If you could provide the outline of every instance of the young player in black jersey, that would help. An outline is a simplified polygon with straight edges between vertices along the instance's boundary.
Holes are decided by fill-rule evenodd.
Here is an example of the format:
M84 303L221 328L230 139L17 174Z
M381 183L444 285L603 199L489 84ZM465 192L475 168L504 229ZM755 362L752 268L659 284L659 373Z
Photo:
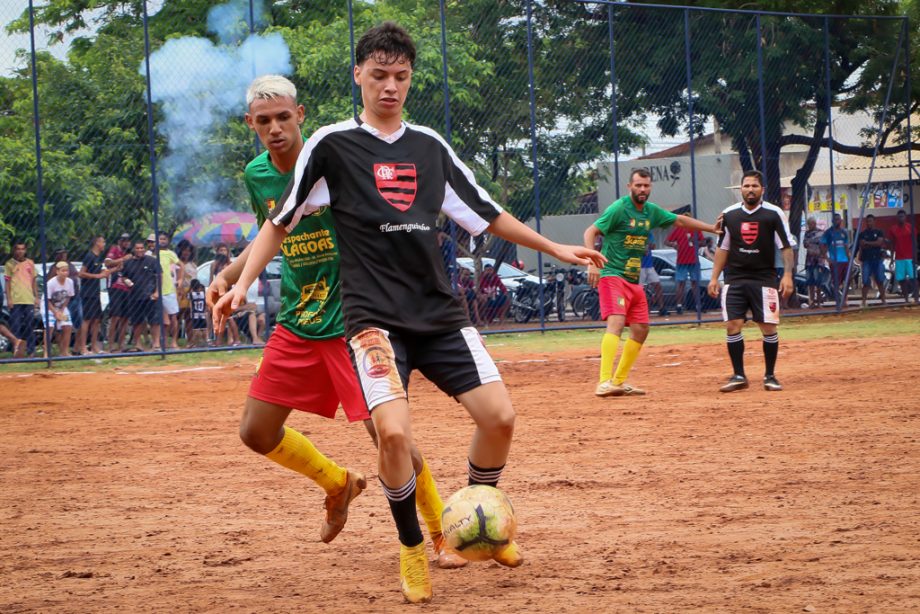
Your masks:
M728 351L735 374L720 389L723 393L749 388L743 365L744 343L742 329L749 309L753 321L757 323L762 332L765 363L764 390L779 391L783 389L775 376L774 370L778 351L777 326L779 322L780 297L789 296L793 291L793 239L782 209L762 200L764 181L760 172L751 170L744 173L741 187L742 201L725 209L722 214L723 224L708 291L713 298L719 297L719 277L724 268L725 280L721 293L723 317L726 322ZM784 273L777 290L775 256L776 247L781 245Z
M229 300L233 308L244 300L246 286L278 250L284 238L304 217L330 205L340 251L341 290L346 332L353 355L354 365L379 437L379 476L397 527L400 543L400 573L403 595L412 603L430 601L431 591L427 558L415 510L416 478L410 455L412 438L406 390L411 371L417 369L466 408L477 425L468 456L469 483L496 485L507 460L516 416L496 366L451 289L439 250L437 218L442 211L475 236L485 231L573 264L603 266L604 256L590 248L557 244L532 231L492 201L446 142L435 131L403 122L402 113L411 80L416 51L410 36L396 24L385 23L366 32L356 46L354 78L361 91L364 110L359 117L317 130L304 146L295 165L293 179L255 241L239 282L221 301ZM524 562L517 545L513 542L494 556L496 561L512 568Z

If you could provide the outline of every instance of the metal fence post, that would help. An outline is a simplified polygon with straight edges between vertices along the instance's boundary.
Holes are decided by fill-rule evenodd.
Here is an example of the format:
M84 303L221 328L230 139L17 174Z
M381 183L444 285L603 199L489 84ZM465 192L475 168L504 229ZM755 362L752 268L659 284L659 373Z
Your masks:
M763 174L764 188L769 192L769 182L767 158L765 107L764 94L764 79L763 56L761 15L758 13L756 17L757 66L758 76L759 121L760 122L761 150L761 171Z
M147 5L147 0L143 1L143 18L145 65L147 130L151 178L151 194L153 207L154 257L157 262L157 268L160 269L159 248L159 228L158 224L159 206L156 166L155 138L154 129L151 81L149 29ZM165 328L162 323L162 271L158 272L156 285L158 298L157 307L160 311L160 353L161 359L165 359ZM139 340L133 340L136 346Z
M353 13L353 5L352 0L347 0L348 20L349 24L350 44L351 69L348 78L351 84L351 92L353 112L353 117L357 118L358 115L357 110L357 87L354 80L355 54L354 20Z
M49 311L47 285L47 260L45 210L45 202L43 186L43 170L41 152L40 123L35 40L34 11L33 1L29 0L29 20L32 86L33 92L33 119L35 135L36 169L36 197L39 210L39 221L40 251L42 266L42 277L45 290L42 295L45 308L44 319L44 328L41 341L45 352L48 368L52 367L51 350L51 337L54 333L49 331ZM29 323L30 328L34 320L34 314ZM34 330L30 330L30 337L34 337Z
M913 141L910 109L912 92L911 87L910 44L909 29L909 17L905 16L903 26L905 46L906 100L906 108L907 146L908 175L907 180L908 200L910 208L910 222L912 230L911 270L916 276L917 230L915 215L913 182L914 184L913 173L917 173L919 179L920 173L915 170L912 154ZM913 285L920 283L920 279L914 279ZM914 288L915 297L918 297L918 289Z
M835 191L833 137L832 104L830 51L829 28L829 18L825 17L823 21L825 60L825 82L827 103L826 108L828 127L827 137L828 145L830 176L830 192L832 219L836 212L836 196ZM835 308L839 313L842 308L842 303L838 286L836 271L832 269L831 273L832 289L835 294ZM836 258L831 261L836 264Z
M444 104L445 138L448 144L452 144L452 128L450 108L450 92L448 80L448 66L446 32L446 21L445 0L439 0L439 7L441 34L441 46ZM454 267L448 270L449 279L452 287L456 292L457 287L456 248L456 225L449 217L447 221L450 240L447 257Z
M614 157L614 171L615 191L616 199L620 199L620 190L619 163L618 120L617 83L615 57L614 16L614 9L613 5L608 5L608 31L610 54L611 110L612 136L612 141ZM601 208L602 204L598 201L598 213L602 212Z
M535 229L538 235L541 231L540 210L540 189L537 134L536 129L536 108L534 74L533 37L533 27L532 18L533 0L527 0L527 42L530 114L530 128L533 171ZM546 316L544 308L544 293L542 252L537 251L537 274L541 281L539 287L540 331L546 331Z
M691 41L690 30L690 9L684 9L685 64L687 83L688 117L689 150L691 169L691 207L692 217L697 218L696 176L695 161L694 112L692 82ZM694 284L691 278L691 286L695 287L694 294L697 316L698 325L702 318L702 312L700 296L700 280ZM698 262L699 246L696 231L691 234L692 245ZM683 297L676 297L678 305L682 304Z

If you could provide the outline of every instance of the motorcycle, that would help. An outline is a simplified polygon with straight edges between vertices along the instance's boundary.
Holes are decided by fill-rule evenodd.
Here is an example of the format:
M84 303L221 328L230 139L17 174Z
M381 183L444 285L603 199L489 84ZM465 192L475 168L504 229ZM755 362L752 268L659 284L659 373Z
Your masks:
M558 268L555 264L547 263L543 266L548 270L545 276L546 286L544 292L549 294L555 301L554 305L559 322L565 321L566 310L565 291L566 283L569 273L566 269Z
M525 323L535 316L539 316L540 310L540 284L523 278L515 278L519 285L511 292L511 300L510 313L516 323ZM545 284L543 284L543 310L545 318L553 311L554 294L548 291Z

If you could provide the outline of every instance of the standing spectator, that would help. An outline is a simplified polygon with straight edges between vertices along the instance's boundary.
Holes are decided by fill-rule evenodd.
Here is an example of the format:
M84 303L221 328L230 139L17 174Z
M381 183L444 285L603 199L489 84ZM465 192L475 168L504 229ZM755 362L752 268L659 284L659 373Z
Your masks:
M177 295L179 306L179 319L183 324L187 341L191 341L190 334L192 327L191 296L191 281L197 278L196 252L194 247L188 240L184 239L179 242L176 250L178 255L182 271L177 284Z
M486 263L483 268L479 284L479 310L484 324L489 325L496 317L500 324L510 306L505 286L501 279L495 271L494 266Z
M708 259L709 260L714 260L716 251L715 241L713 237L705 237L704 244L700 247L698 252L700 256Z
M181 284L181 277L184 273L177 254L169 248L170 239L168 234L161 231L158 236L159 248L159 261L162 273L161 288L164 326L166 327L166 335L167 347L171 349L177 349L179 303L177 295L177 282Z
M809 307L814 308L822 305L824 297L823 289L827 279L827 272L826 261L827 247L822 238L822 233L817 227L817 220L813 217L808 217L806 231L803 238L803 246L806 252L805 257L806 282L809 298Z
M14 357L20 358L24 356L23 351L30 357L35 349L35 341L33 323L35 310L39 305L39 295L37 285L37 276L34 262L26 257L26 245L24 241L14 241L12 245L12 257L5 265L4 269L5 281L7 289L7 299L10 312L11 332L19 339L24 340L25 344L20 343Z
M130 252L130 234L124 233L119 238L116 244L112 246L106 256L104 263L110 274L110 281L108 285L109 297L109 325L107 336L110 351L123 351L126 332L129 324L130 288L124 281L123 269L126 262L134 257Z
M916 277L916 271L914 267L914 229L912 224L906 222L906 212L902 209L897 212L897 223L889 229L889 238L894 253L895 265L895 277L899 285L900 292L907 303L912 290L915 302L920 303L920 294Z
M54 333L58 332L59 356L70 356L70 343L73 325L68 305L76 294L73 281L69 276L70 263L62 260L55 264L55 276L46 282L46 288L49 302L48 327L45 336L46 356L50 356L50 342Z
M16 355L22 342L22 340L15 336L8 327L9 323L5 309L0 309L0 335L4 336L10 341L12 354ZM0 284L0 305L5 305L7 304L4 298L3 284Z
M665 245L677 250L677 269L675 274L676 288L676 314L683 314L683 300L685 296L685 282L690 279L692 292L695 302L699 302L698 286L701 274L698 256L698 247L703 241L702 232L682 227L675 227L665 240Z
M848 233L843 224L843 220L840 214L834 214L832 220L832 226L825 231L822 239L827 247L827 251L831 265L832 278L835 285L835 291L842 296L842 305L846 306L848 302L848 285L847 272L849 261L848 251L849 239Z
M80 289L81 285L80 280L79 271L70 259L66 248L58 248L53 252L51 262L55 263L63 261L68 263L68 277L72 280L74 288L76 294L69 300L68 309L72 324L74 330L78 330L82 327L83 315L82 302L80 298ZM56 270L47 271L46 282L56 275ZM75 348L77 355L82 354L81 350Z
M162 312L158 307L157 276L160 272L159 265L154 257L146 255L145 243L139 240L134 243L132 254L132 258L124 263L124 271L125 281L131 289L128 312L133 329L132 339L133 351L139 351L142 346L141 337L143 333L145 324L150 326L151 342L151 350L160 350L160 329Z
M660 317L666 317L668 314L665 304L662 286L660 282L660 278L654 267L654 258L652 254L655 244L650 240L646 245L646 250L641 260L639 280L639 284L645 287L650 287L652 294L653 302L651 309L657 304Z
M105 238L100 235L93 238L90 248L83 256L81 269L78 274L83 281L79 291L83 312L83 321L79 330L74 350L79 354L90 353L101 353L102 349L99 334L102 317L102 312L100 292L100 280L110 277L111 273L104 265ZM87 351L87 337L90 341L91 350Z
M188 347L203 347L207 345L208 329L208 325L205 289L203 285L197 278L193 278L190 282L189 289L189 298L190 326L187 333Z
M862 307L866 308L869 289L874 278L882 304L887 304L886 297L886 279L884 261L884 248L886 243L883 231L875 227L875 216L870 214L865 217L866 229L860 232L857 238L858 258L862 263L861 273L862 277Z

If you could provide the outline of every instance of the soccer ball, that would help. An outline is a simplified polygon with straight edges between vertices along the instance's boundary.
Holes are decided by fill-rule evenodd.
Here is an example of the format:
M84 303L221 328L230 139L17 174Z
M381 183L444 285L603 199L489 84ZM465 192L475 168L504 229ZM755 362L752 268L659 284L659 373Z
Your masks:
M442 531L447 545L465 559L472 561L480 561L492 559L495 553L511 542L516 533L516 520L511 502L503 492L496 488L484 485L474 485L463 488L450 497L446 503L442 515Z

